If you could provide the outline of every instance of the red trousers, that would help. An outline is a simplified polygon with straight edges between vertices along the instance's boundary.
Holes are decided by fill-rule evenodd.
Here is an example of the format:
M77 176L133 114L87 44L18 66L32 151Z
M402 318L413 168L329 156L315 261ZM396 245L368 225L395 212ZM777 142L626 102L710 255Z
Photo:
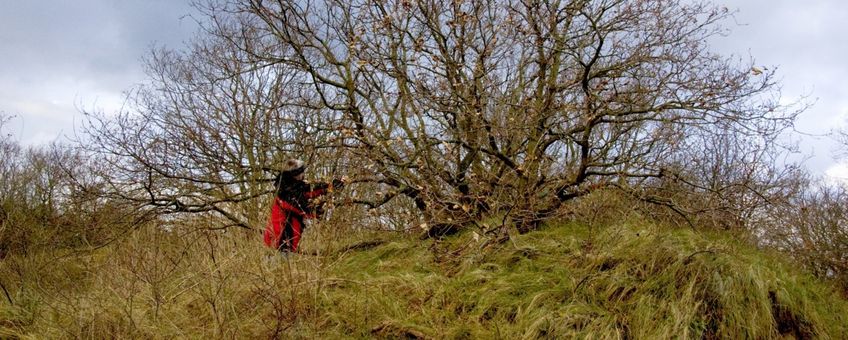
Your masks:
M313 217L283 200L275 198L270 217L264 233L264 241L267 246L272 247L281 251L289 251L294 252L297 250L303 229L304 223L304 219Z
M315 218L314 214L305 212L308 200L325 194L330 191L327 184L321 183L311 185L301 182L289 183L292 187L281 191L278 187L278 192L271 210L271 214L264 233L264 241L267 246L283 251L297 251L304 225L304 219ZM303 202L297 205L290 202Z

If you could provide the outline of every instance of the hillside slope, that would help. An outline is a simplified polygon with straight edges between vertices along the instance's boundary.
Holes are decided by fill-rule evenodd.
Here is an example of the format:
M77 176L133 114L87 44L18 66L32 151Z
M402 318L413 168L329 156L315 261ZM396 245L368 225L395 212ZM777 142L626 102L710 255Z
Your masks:
M647 339L676 338L848 338L848 303L830 288L773 255L751 248L724 234L667 229L648 223L629 223L597 229L567 222L496 243L471 231L442 240L423 241L411 235L393 234L354 235L327 243L329 229L314 228L306 237L304 246L311 255L293 255L286 259L264 249L253 239L187 237L165 232L141 232L121 243L89 254L37 256L4 259L0 268L8 299L0 303L0 336L28 338L376 338L624 338Z
M688 230L665 231L655 226L617 226L598 231L575 225L564 225L517 237L514 241L483 249L471 233L432 246L412 241L393 241L370 250L342 256L336 273L348 281L325 291L322 307L329 311L325 324L364 336L373 335L449 338L499 338L578 337L655 339L662 338L771 338L782 336L801 338L848 338L848 304L819 282L794 270L784 263L722 235L704 235Z

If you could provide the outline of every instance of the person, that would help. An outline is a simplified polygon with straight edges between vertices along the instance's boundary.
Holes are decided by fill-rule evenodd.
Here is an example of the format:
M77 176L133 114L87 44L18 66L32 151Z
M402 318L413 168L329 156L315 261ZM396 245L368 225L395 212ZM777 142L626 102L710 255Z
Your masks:
M296 159L291 159L286 161L281 172L274 179L276 193L269 220L264 233L264 242L267 246L277 249L281 252L296 252L304 229L304 220L316 217L317 208L310 203L311 200L343 187L345 181L334 179L331 184L323 183L305 183L304 178L305 166L304 162Z

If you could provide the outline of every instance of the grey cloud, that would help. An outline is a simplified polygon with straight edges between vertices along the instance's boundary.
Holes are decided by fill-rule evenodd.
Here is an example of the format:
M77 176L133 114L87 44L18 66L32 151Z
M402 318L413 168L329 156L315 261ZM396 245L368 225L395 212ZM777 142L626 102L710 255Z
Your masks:
M21 115L27 126L40 125L47 115L58 117L51 131L62 129L59 123L76 114L77 103L85 105L100 101L115 101L122 91L143 80L141 60L153 43L179 49L197 28L192 19L183 17L194 12L187 0L101 0L53 1L0 0L0 111ZM848 1L836 0L743 0L716 0L717 4L741 10L736 16L737 26L731 21L726 23L733 32L729 37L713 40L714 49L726 54L734 54L747 58L749 51L759 65L778 66L785 97L792 98L807 94L818 99L816 106L802 115L798 125L804 132L821 133L831 127L836 117L848 113L848 87L843 83L848 77L848 28ZM810 163L814 171L821 172L832 163L830 152L832 145L823 138L805 140L802 149L815 150L816 156ZM36 134L24 132L24 136Z
M848 88L844 81L848 76L848 44L848 2L836 0L811 0L807 1L785 0L752 0L738 1L722 0L717 3L739 10L736 16L737 27L733 22L727 23L732 32L728 37L715 39L714 48L719 52L747 57L749 53L759 65L777 67L783 96L789 100L808 95L808 102L815 104L800 116L796 126L799 131L819 135L825 134L841 120L848 118ZM823 174L827 168L835 164L832 157L835 143L827 137L802 136L801 150L813 157L806 162L808 168L816 174Z
M153 43L179 49L197 28L193 20L180 18L194 12L188 1L152 0L100 0L52 1L0 0L0 112L20 117L18 122L11 126L24 142L43 142L46 136L69 132L79 107L93 106L118 101L122 92L143 80L141 60Z
M164 45L177 47L196 29L190 20L180 20L180 17L193 11L186 2L170 1L115 1L99 0L77 1L22 1L4 0L0 14L0 55L4 56L0 68L7 72L29 71L32 77L40 78L62 73L82 77L114 77L121 78L140 69L140 59L155 40Z

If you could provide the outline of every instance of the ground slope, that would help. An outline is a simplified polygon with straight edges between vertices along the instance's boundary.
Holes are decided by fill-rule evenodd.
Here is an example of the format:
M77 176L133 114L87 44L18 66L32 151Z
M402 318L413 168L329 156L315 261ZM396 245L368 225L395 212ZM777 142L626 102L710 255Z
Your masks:
M645 221L592 228L579 223L554 224L534 232L493 243L494 237L470 230L441 240L422 240L414 235L394 233L340 233L338 228L313 227L305 234L304 253L285 258L263 248L257 239L225 236L214 232L186 235L153 228L140 230L123 241L92 252L60 251L3 259L0 266L4 295L0 303L0 338L367 338L484 339L587 338L611 339L720 338L848 338L848 303L827 285L773 254L757 250L725 234L666 228Z
M802 338L848 338L848 305L823 284L767 254L742 244L723 234L706 235L688 230L671 231L651 225L621 225L595 230L571 223L524 235L498 245L485 244L478 236L470 233L432 244L409 241L394 241L366 251L350 252L341 258L336 274L349 280L326 291L323 308L328 311L328 324L360 336L376 335L442 338L498 338L579 337L652 339L667 338L772 338L783 336Z

